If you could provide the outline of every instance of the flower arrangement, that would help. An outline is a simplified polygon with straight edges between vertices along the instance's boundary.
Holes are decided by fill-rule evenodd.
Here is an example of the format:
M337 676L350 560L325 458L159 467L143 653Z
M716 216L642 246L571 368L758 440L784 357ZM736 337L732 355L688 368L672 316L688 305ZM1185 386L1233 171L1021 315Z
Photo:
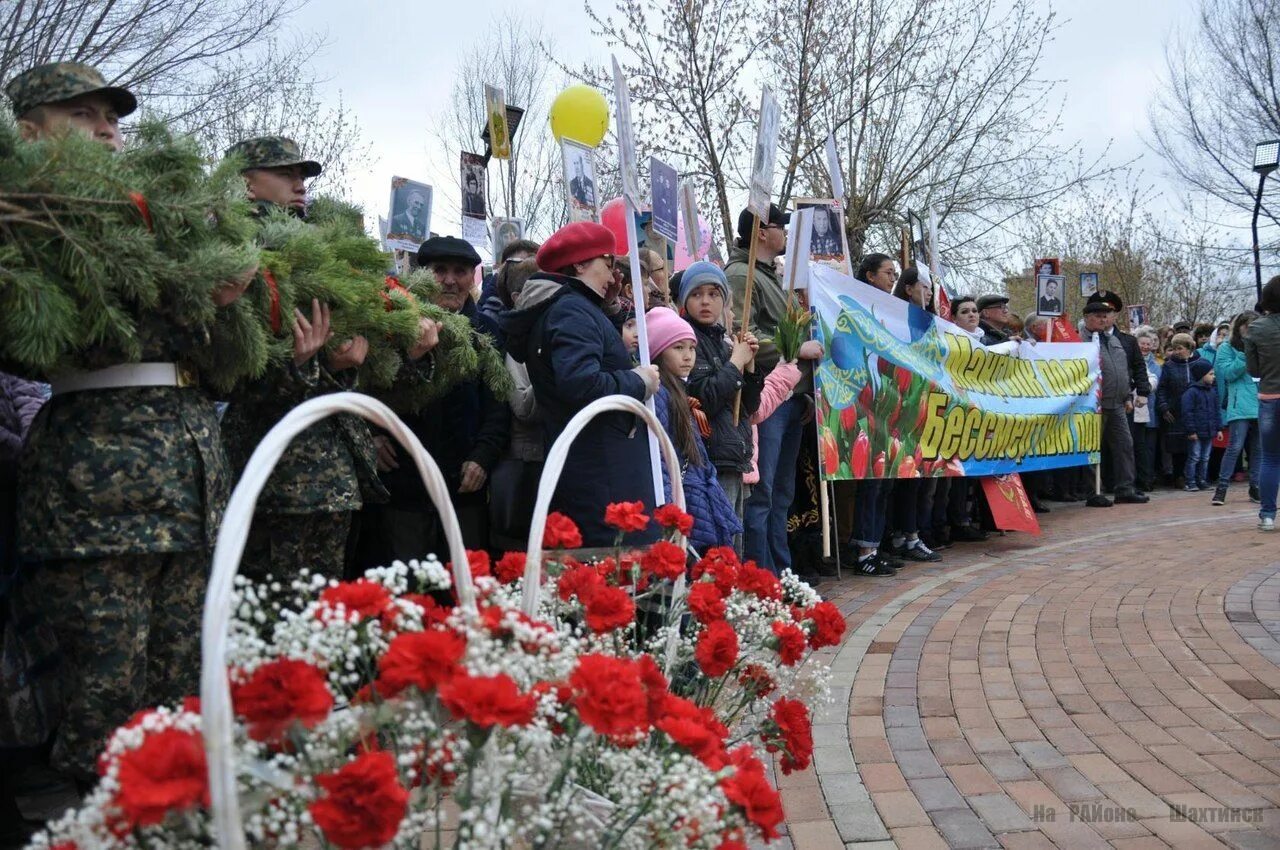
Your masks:
M618 532L614 555L584 564L568 552L582 538L570 519L553 514L546 525L544 569L526 572L523 554L467 553L478 601L474 608L457 605L449 568L433 558L390 565L347 583L305 575L289 588L238 581L227 666L235 717L234 754L243 827L252 847L292 847L318 840L328 847L607 848L677 847L744 850L749 839L773 840L784 815L762 758L776 752L782 772L805 769L812 759L811 709L826 692L825 669L805 662L811 651L840 643L846 625L842 614L789 572L778 577L719 548L688 566L682 541L693 519L671 504L647 516L641 504L609 505L606 519ZM116 732L100 758L101 780L82 808L53 823L31 846L47 850L142 847L196 848L213 845L206 758L198 706L192 702L143 711ZM625 537L653 521L663 526L663 539L641 551L625 547ZM541 575L535 613L520 609L526 575Z

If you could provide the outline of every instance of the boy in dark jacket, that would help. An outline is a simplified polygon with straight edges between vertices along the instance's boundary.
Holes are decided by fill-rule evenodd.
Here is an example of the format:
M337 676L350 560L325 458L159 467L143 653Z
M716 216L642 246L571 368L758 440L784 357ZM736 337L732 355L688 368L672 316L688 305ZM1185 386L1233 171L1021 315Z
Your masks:
M722 270L709 262L699 261L687 268L679 277L678 307L696 334L697 362L687 381L688 394L698 401L710 424L712 433L706 441L709 456L717 471L718 480L741 520L744 501L743 474L751 470L753 453L751 417L759 407L764 375L754 367L753 334L746 334L743 341L729 342L722 319L729 294L727 279ZM740 390L742 399L738 423L734 425L734 405Z
M1201 359L1195 351L1194 342L1189 334L1175 334L1170 343L1171 355L1166 359L1157 388L1156 411L1160 418L1161 436L1163 444L1172 458L1172 468L1176 474L1181 474L1186 461L1188 441L1180 413L1183 393L1196 381L1191 376L1190 367ZM1195 480L1187 480L1185 484L1195 484Z
M1190 373L1194 383L1184 391L1181 401L1181 416L1188 446L1185 474L1187 491L1208 490L1208 465L1213 438L1221 426L1219 401L1214 385L1215 378L1212 366L1206 359L1201 358L1191 364Z

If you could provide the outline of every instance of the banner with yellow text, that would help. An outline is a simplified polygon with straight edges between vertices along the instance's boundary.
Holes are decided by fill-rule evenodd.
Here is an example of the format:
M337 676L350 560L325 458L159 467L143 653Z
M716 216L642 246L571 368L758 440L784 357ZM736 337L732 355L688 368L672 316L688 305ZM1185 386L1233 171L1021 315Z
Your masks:
M1101 437L1101 418L1098 412L1099 362L1097 344L1011 342L987 348L954 324L832 269L812 264L809 297L818 338L826 351L815 372L820 464L825 479L894 478L997 475L1097 463Z

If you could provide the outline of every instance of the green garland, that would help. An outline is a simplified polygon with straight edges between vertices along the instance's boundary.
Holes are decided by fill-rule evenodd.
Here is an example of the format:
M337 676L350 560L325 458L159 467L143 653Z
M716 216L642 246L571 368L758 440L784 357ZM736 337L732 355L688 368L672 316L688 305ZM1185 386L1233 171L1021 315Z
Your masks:
M360 373L360 386L400 410L416 411L465 380L480 379L498 398L507 399L513 387L502 356L487 336L475 333L466 317L446 311L432 303L439 290L429 271L417 270L404 285L389 282L386 273L392 259L363 232L360 212L354 207L322 197L312 202L306 223L276 208L265 212L261 227L262 262L276 288L273 297L265 276L260 276L248 294L269 326L274 298L280 327L267 327L273 340L271 359L283 363L292 353L291 325L295 306L309 317L312 298L330 304L334 346L358 334L369 339L369 352ZM441 322L440 341L428 362L408 365L404 352L418 340L420 317Z
M14 122L0 118L0 368L40 380L69 369L91 369L148 359L186 357L220 385L262 372L269 348L248 303L219 310L212 301L215 288L259 261L252 239L254 228L240 175L231 163L207 171L195 141L171 136L160 124L143 123L127 151L119 153L74 132L39 142L21 142Z

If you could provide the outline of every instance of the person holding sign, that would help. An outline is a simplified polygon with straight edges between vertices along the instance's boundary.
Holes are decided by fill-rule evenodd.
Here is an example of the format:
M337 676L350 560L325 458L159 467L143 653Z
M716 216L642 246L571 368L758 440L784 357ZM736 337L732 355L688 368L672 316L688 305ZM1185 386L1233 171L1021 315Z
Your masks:
M547 447L561 434L571 418L587 404L609 395L623 394L644 402L659 389L659 373L655 365L633 367L631 356L606 311L615 312L621 283L614 270L615 239L611 230L595 222L574 222L560 229L538 249L536 259L540 270L525 285L523 302L533 305L504 314L502 320L511 359L526 366L545 425ZM617 532L603 522L604 506L615 502L642 501L649 512L655 507L647 431L626 414L610 413L597 416L575 439L551 504L552 509L567 515L579 526L585 546L610 546ZM656 531L630 534L629 544L656 540Z
M761 566L779 572L792 566L787 533L787 516L795 491L795 472L805 418L813 389L812 361L822 358L823 350L820 342L809 340L801 346L798 357L806 363L794 395L758 426L758 465L760 480L744 505L744 554ZM761 340L755 361L757 369L765 376L779 361L778 349L771 341L787 308L787 292L776 273L774 260L784 253L790 216L771 203L768 218L760 221L756 237L751 316L741 329ZM751 241L755 223L751 211L743 210L738 219L738 238L724 271L732 294L734 314L742 324Z

